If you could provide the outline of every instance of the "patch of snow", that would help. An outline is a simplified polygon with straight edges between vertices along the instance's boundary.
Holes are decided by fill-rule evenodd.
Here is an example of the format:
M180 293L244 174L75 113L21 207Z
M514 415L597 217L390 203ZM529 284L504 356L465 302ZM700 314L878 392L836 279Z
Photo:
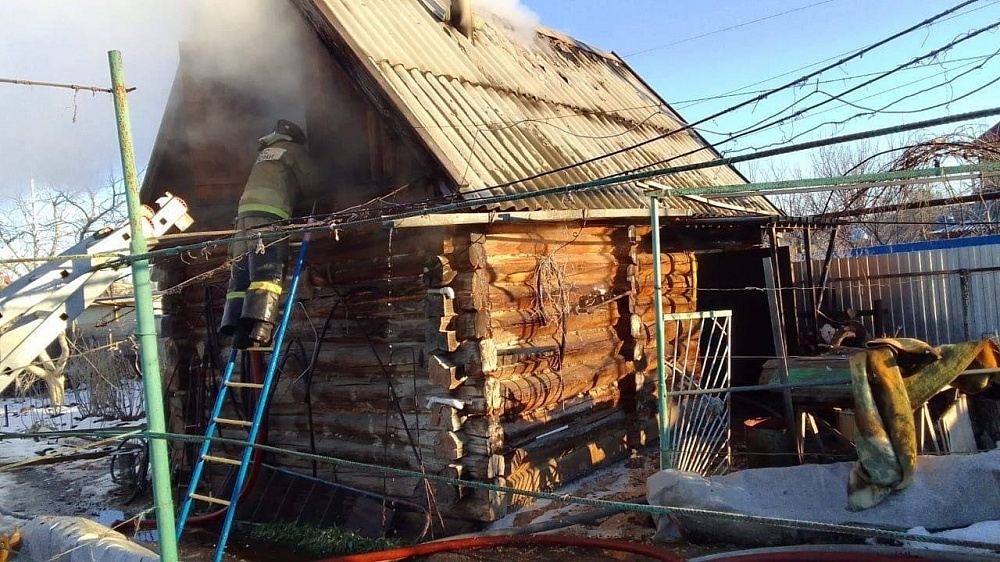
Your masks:
M45 514L97 516L103 502L108 502L117 486L110 477L110 457L64 461L54 465L36 465L36 461L45 458L99 451L112 451L119 442L112 440L98 444L99 437L85 435L89 430L121 430L142 429L146 423L144 418L133 421L109 420L81 414L81 402L87 398L85 389L67 393L67 405L60 408L49 407L46 399L27 396L0 398L0 507L32 517ZM16 519L0 515L0 532L8 532L19 523ZM44 433L65 431L81 432L79 436L48 436Z
M953 529L932 533L923 527L916 527L908 530L908 534L939 537L954 539L996 544L1000 547L1000 521L983 521L963 528ZM984 554L995 555L995 552L990 550L912 541L905 541L905 547L912 549L916 549L961 552L973 554Z

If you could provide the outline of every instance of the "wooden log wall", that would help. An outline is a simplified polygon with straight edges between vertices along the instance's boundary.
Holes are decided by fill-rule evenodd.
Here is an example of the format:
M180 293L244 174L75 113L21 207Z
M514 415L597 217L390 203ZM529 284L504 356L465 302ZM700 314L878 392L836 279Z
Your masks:
M650 371L655 353L652 269L648 227L572 224L532 224L340 233L340 237L314 241L308 259L308 271L290 327L288 358L270 407L269 444L378 465L405 468L536 490L551 489L626 455L655 430L655 390ZM203 282L187 286L172 302L181 309L178 337L189 334L196 340L208 333L205 283L216 284L218 306L226 284L225 252L220 250L186 263L184 276L205 275ZM526 498L434 485L436 507L451 516L490 521L524 502ZM664 255L663 284L667 312L695 310L696 265L692 254L673 253ZM424 499L424 486L414 479L393 478L320 464L314 468L320 477L394 496ZM305 473L313 473L313 462L287 457L272 460ZM203 346L189 345L184 361L197 364ZM301 376L315 355L313 376Z
M460 422L450 433L456 452L453 468L469 477L532 490L550 489L622 457L643 442L656 413L638 407L640 393L653 403L654 389L645 376L655 352L652 269L648 228L573 224L505 225L458 230L446 243L436 287L452 289L455 298L436 297L428 306L429 324L439 343L429 346L428 379L457 399L470 389L482 389L483 401L464 405L449 417ZM663 283L667 310L681 312L695 310L696 267L692 254L678 253L665 256ZM525 498L467 490L440 491L439 496L459 499L455 511L485 521L503 515L508 507L521 505Z

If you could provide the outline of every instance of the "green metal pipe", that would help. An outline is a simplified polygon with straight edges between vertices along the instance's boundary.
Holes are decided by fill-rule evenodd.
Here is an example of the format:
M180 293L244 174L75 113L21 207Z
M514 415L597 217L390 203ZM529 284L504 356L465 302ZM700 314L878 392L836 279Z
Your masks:
M924 178L939 178L943 182L948 180L948 176L979 172L1000 172L1000 162L984 162L978 164L895 171L854 175L743 184L673 189L668 193L671 195L719 195L736 196L765 191L778 191L812 187L841 187L874 182L900 180L912 180Z
M166 433L164 401L158 353L158 346L148 259L139 259L131 263L133 281L142 376L144 384L148 427L151 433ZM120 51L109 51L108 56L110 67L126 195L131 236L130 254L141 255L148 251L140 209L138 180L135 165L125 82ZM167 440L153 437L150 441L153 488L157 527L159 532L160 558L163 562L177 562L178 558Z
M650 216L652 231L653 277L654 299L656 330L656 355L658 394L658 417L660 457L660 469L665 470L671 468L672 464L669 437L669 409L668 392L665 373L665 341L663 319L660 230L659 225L659 198L654 194L650 199Z
M614 176L602 179L507 195L478 198L438 206L355 220L345 220L336 224L324 223L319 226L296 227L271 233L261 233L260 237L271 239L296 233L353 228L385 223L410 217L447 213L532 198L594 190L609 186L683 172L728 165L837 144L947 124L1000 115L1000 106L987 109L929 119L901 125L821 139L733 157ZM908 171L874 174L759 184L742 184L729 188L744 191L804 187L806 182L822 182L826 185L845 185L841 182L873 181L927 177L937 175L998 170L998 163L981 163L973 165L932 168ZM124 258L126 261L167 257L228 244L236 240L257 240L257 234L251 237L231 237L148 252ZM673 189L670 195L705 195L720 194L720 186ZM0 264L45 261L41 259L16 260L0 260ZM62 256L54 259L76 259L76 256ZM92 259L97 256L87 255L78 259Z

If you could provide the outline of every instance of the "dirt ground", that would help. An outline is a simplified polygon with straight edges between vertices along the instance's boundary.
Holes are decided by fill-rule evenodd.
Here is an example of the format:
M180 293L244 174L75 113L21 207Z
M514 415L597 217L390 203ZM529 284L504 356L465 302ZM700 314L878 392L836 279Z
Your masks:
M108 524L124 515L129 516L149 510L152 502L148 492L126 506L124 496L111 480L109 455L100 458L77 460L0 472L0 504L4 509L31 517L41 515L66 515L87 517ZM618 501L642 501L645 497L645 481L657 469L658 461L655 451L647 451L633 459L618 464L559 490L567 494ZM456 554L438 555L425 559L434 562L481 560L485 561L518 559L584 562L602 560L632 560L634 555L570 549L504 547ZM622 513L597 522L571 526L554 532L559 534L621 540L653 545L654 525L650 515L635 513ZM490 529L505 529L553 520L587 511L592 508L542 500L535 502L495 523ZM249 543L238 536L234 536L225 560L229 562L258 562L262 560L306 560L299 556ZM211 529L191 531L180 546L183 560L195 562L211 560L216 535ZM684 558L720 550L687 544L661 545ZM18 521L0 515L0 532L10 531ZM136 536L140 542L153 538L147 533ZM144 542L146 546L155 549L155 544Z

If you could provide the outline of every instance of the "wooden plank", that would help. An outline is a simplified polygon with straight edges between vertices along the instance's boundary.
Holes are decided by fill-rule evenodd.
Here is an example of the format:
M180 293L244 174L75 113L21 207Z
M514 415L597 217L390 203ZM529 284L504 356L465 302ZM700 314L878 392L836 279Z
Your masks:
M517 460L511 470L511 475L506 478L506 484L512 488L535 491L551 490L602 467L626 457L630 449L627 442L627 430L622 423L609 426L603 426L593 432L590 439L583 442L567 440L555 443L552 448L540 449ZM521 507L531 502L530 498L511 494L509 499L510 507Z
M528 436L532 437L546 432L563 424L567 424L572 422L582 415L586 415L597 408L618 408L622 395L621 390L616 386L609 386L594 389L582 395L576 396L557 404L529 411L522 414L516 419L503 423L502 427L506 441L516 448Z
M464 369L460 370L459 366L454 363L447 357L441 354L434 354L428 355L428 377L431 382L440 387L449 390L453 390L457 388L467 381L469 377L464 374Z
M391 224L397 228L422 228L455 225L486 224L497 227L498 223L554 222L611 220L644 222L650 220L648 211L621 209L588 209L586 210L560 210L522 211L494 213L429 214L394 220ZM690 216L690 211L686 209L664 209L660 210L663 217L677 217Z
M609 358L600 363L579 363L565 366L561 372L540 372L524 378L500 381L502 392L502 407L499 413L506 419L512 419L537 408L550 407L572 397L596 388L602 388L615 383L627 374L618 360Z

